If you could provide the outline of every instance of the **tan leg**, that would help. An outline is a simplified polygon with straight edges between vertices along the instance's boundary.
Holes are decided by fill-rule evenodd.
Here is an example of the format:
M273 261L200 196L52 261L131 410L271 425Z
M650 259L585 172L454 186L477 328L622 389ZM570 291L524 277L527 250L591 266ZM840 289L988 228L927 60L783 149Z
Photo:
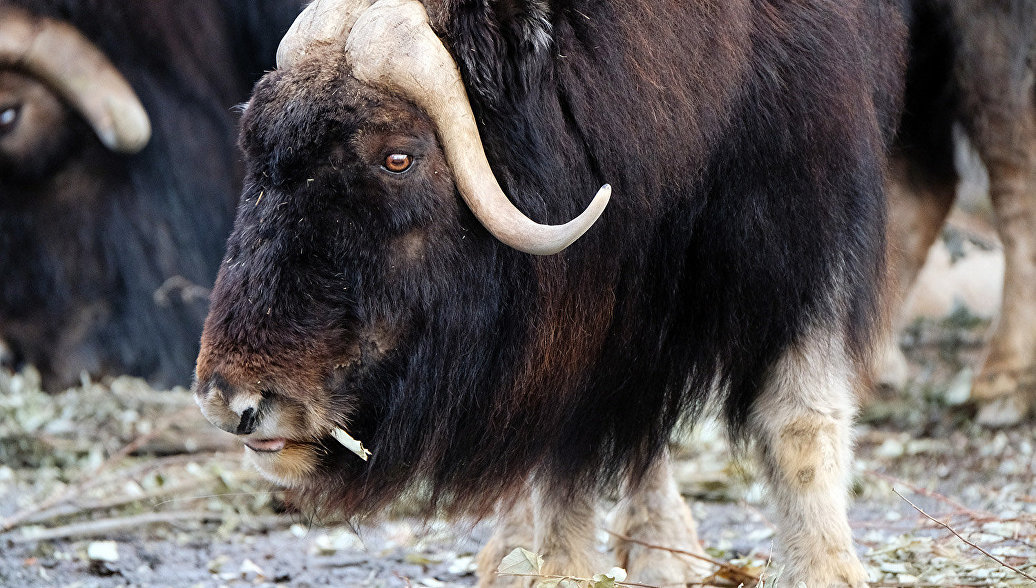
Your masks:
M891 179L888 191L889 208L888 257L889 262L888 293L892 315L892 323L888 338L879 349L874 381L885 392L902 389L907 379L907 361L898 344L898 334L906 326L905 303L932 245L938 236L954 201L956 186L955 178L934 179L917 177L917 173L909 168L909 163L902 159L892 161Z
M987 357L973 388L973 397L983 405L978 420L990 425L1012 424L1026 417L1036 404L1036 80L1036 64L1024 62L1031 56L1026 45L1034 40L1031 29L1033 14L1024 14L1024 9L1015 6L1016 14L1007 14L999 3L972 1L961 4L957 16L964 40L958 75L962 86L967 130L989 173L991 198L1005 255L1005 278L1001 316L993 335Z
M755 433L765 472L776 508L779 550L778 565L784 566L779 585L796 586L800 581L811 588L834 586L865 587L867 575L855 552L847 516L847 502L851 455L850 429L854 407L851 389L853 372L840 334L818 333L804 339L781 358L767 382L767 388L753 409L751 430Z
M523 497L511 504L505 503L498 506L497 515L497 525L491 538L480 551L477 558L477 572L480 588L519 588L529 583L525 579L510 577L498 577L496 572L503 558L518 546L533 551L535 540L533 510L531 498Z
M587 494L571 497L559 497L533 484L529 497L523 498L512 504L502 504L498 509L498 525L492 537L478 555L479 587L484 588L527 588L535 585L538 580L530 578L499 576L495 573L502 559L516 547L522 547L544 556L544 565L542 571L543 575L564 575L587 578L609 568L604 566L595 547L597 497Z
M558 496L547 488L535 487L533 494L533 501L535 521L535 551L544 557L544 573L550 575L566 575L580 577L588 577L608 569L596 549L596 516L597 498L591 493L584 493L573 496Z
M995 163L989 165L991 194L997 216L997 226L1004 246L1005 264L1005 277L1001 315L991 340L987 356L973 387L972 396L980 405L979 422L991 426L1013 425L1026 418L1036 405L1036 161L1029 170L1010 169Z
M657 462L639 487L621 503L615 522L615 528L619 534L651 544L683 550L705 555L698 538L696 526L691 511L678 491L668 453ZM683 586L703 579L713 572L710 565L694 558L618 539L614 543L619 566L626 569L630 581L657 586Z

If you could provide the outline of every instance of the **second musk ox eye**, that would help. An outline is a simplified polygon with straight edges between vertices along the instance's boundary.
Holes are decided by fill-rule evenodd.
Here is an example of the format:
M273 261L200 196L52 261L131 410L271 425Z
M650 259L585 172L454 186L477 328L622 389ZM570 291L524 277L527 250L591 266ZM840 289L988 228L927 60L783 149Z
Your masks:
M411 155L402 153L392 153L386 157L382 165L387 171L398 174L407 171L413 164L413 158Z
M19 117L20 109L18 106L11 106L6 108L0 109L0 135L4 134L13 129Z

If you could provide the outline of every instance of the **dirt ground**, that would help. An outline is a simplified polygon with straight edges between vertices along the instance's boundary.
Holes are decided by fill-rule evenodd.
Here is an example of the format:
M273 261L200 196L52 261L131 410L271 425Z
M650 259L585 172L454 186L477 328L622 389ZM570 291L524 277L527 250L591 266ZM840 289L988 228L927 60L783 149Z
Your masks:
M489 523L415 522L402 513L376 528L325 527L285 512L281 495L242 463L242 451L229 437L204 423L187 390L157 391L130 377L89 383L55 396L40 393L37 375L30 369L14 374L0 373L0 586L469 586L475 584L473 557L488 535ZM1005 430L986 430L975 425L967 401L970 378L978 366L994 309L981 300L996 300L998 250L966 223L948 232L936 279L944 279L963 263L986 259L980 266L991 275L978 298L944 296L948 288L938 283L931 289L943 303L915 299L917 319L902 336L911 364L911 381L900 398L866 405L860 416L851 518L858 548L876 586L1029 586L1034 584L1008 566L1036 576L1036 422ZM763 489L749 462L732 459L719 427L706 423L688 436L677 451L679 484L699 521L702 538L711 557L772 578L778 569L768 562L773 545L773 531ZM962 538L922 515L910 502L957 532ZM601 549L607 548L606 520L602 520ZM975 268L962 272L974 283Z

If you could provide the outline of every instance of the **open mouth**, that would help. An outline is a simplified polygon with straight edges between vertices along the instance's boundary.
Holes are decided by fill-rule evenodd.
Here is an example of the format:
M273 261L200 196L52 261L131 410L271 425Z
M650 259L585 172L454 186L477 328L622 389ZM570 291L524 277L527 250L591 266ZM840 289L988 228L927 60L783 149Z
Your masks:
M304 487L310 483L322 464L327 465L327 460L347 460L351 466L358 466L371 456L371 452L365 448L361 442L352 437L341 428L334 428L324 436L309 440L300 440L294 435L286 437L248 438L243 439L248 460L264 478L276 484L290 488ZM339 447L356 456L343 456ZM357 457L362 461L354 462Z
M244 442L245 446L252 451L258 453L278 453L285 449L289 442L286 438L272 438L268 439L249 439ZM344 429L338 428L331 431L331 436L339 443L347 449L361 458L366 462L372 453L364 447L362 443L349 435ZM292 443L299 444L298 442L290 442Z
M275 438L273 439L250 439L244 443L247 448L255 452L262 453L275 453L283 450L286 445L286 439L282 438Z

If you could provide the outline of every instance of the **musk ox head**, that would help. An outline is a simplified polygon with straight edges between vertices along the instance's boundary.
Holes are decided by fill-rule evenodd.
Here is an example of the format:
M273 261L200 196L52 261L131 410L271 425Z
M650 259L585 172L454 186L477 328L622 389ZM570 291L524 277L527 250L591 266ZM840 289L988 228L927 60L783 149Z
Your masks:
M259 82L243 116L241 138L248 173L236 223L213 293L197 367L195 393L203 413L216 426L243 437L253 462L268 478L297 490L304 503L346 513L371 512L405 491L432 488L443 503L491 480L504 485L521 481L530 450L507 447L507 438L537 425L525 411L509 409L505 397L517 403L530 332L527 317L536 307L535 269L523 253L552 254L576 240L602 213L611 191L606 185L583 213L565 225L537 225L511 204L490 170L457 67L429 26L423 5L413 0L313 2L280 45L279 68ZM373 452L366 462L349 452L339 440L345 430ZM498 485L482 495L486 506L503 488ZM525 406L551 400L540 396Z

